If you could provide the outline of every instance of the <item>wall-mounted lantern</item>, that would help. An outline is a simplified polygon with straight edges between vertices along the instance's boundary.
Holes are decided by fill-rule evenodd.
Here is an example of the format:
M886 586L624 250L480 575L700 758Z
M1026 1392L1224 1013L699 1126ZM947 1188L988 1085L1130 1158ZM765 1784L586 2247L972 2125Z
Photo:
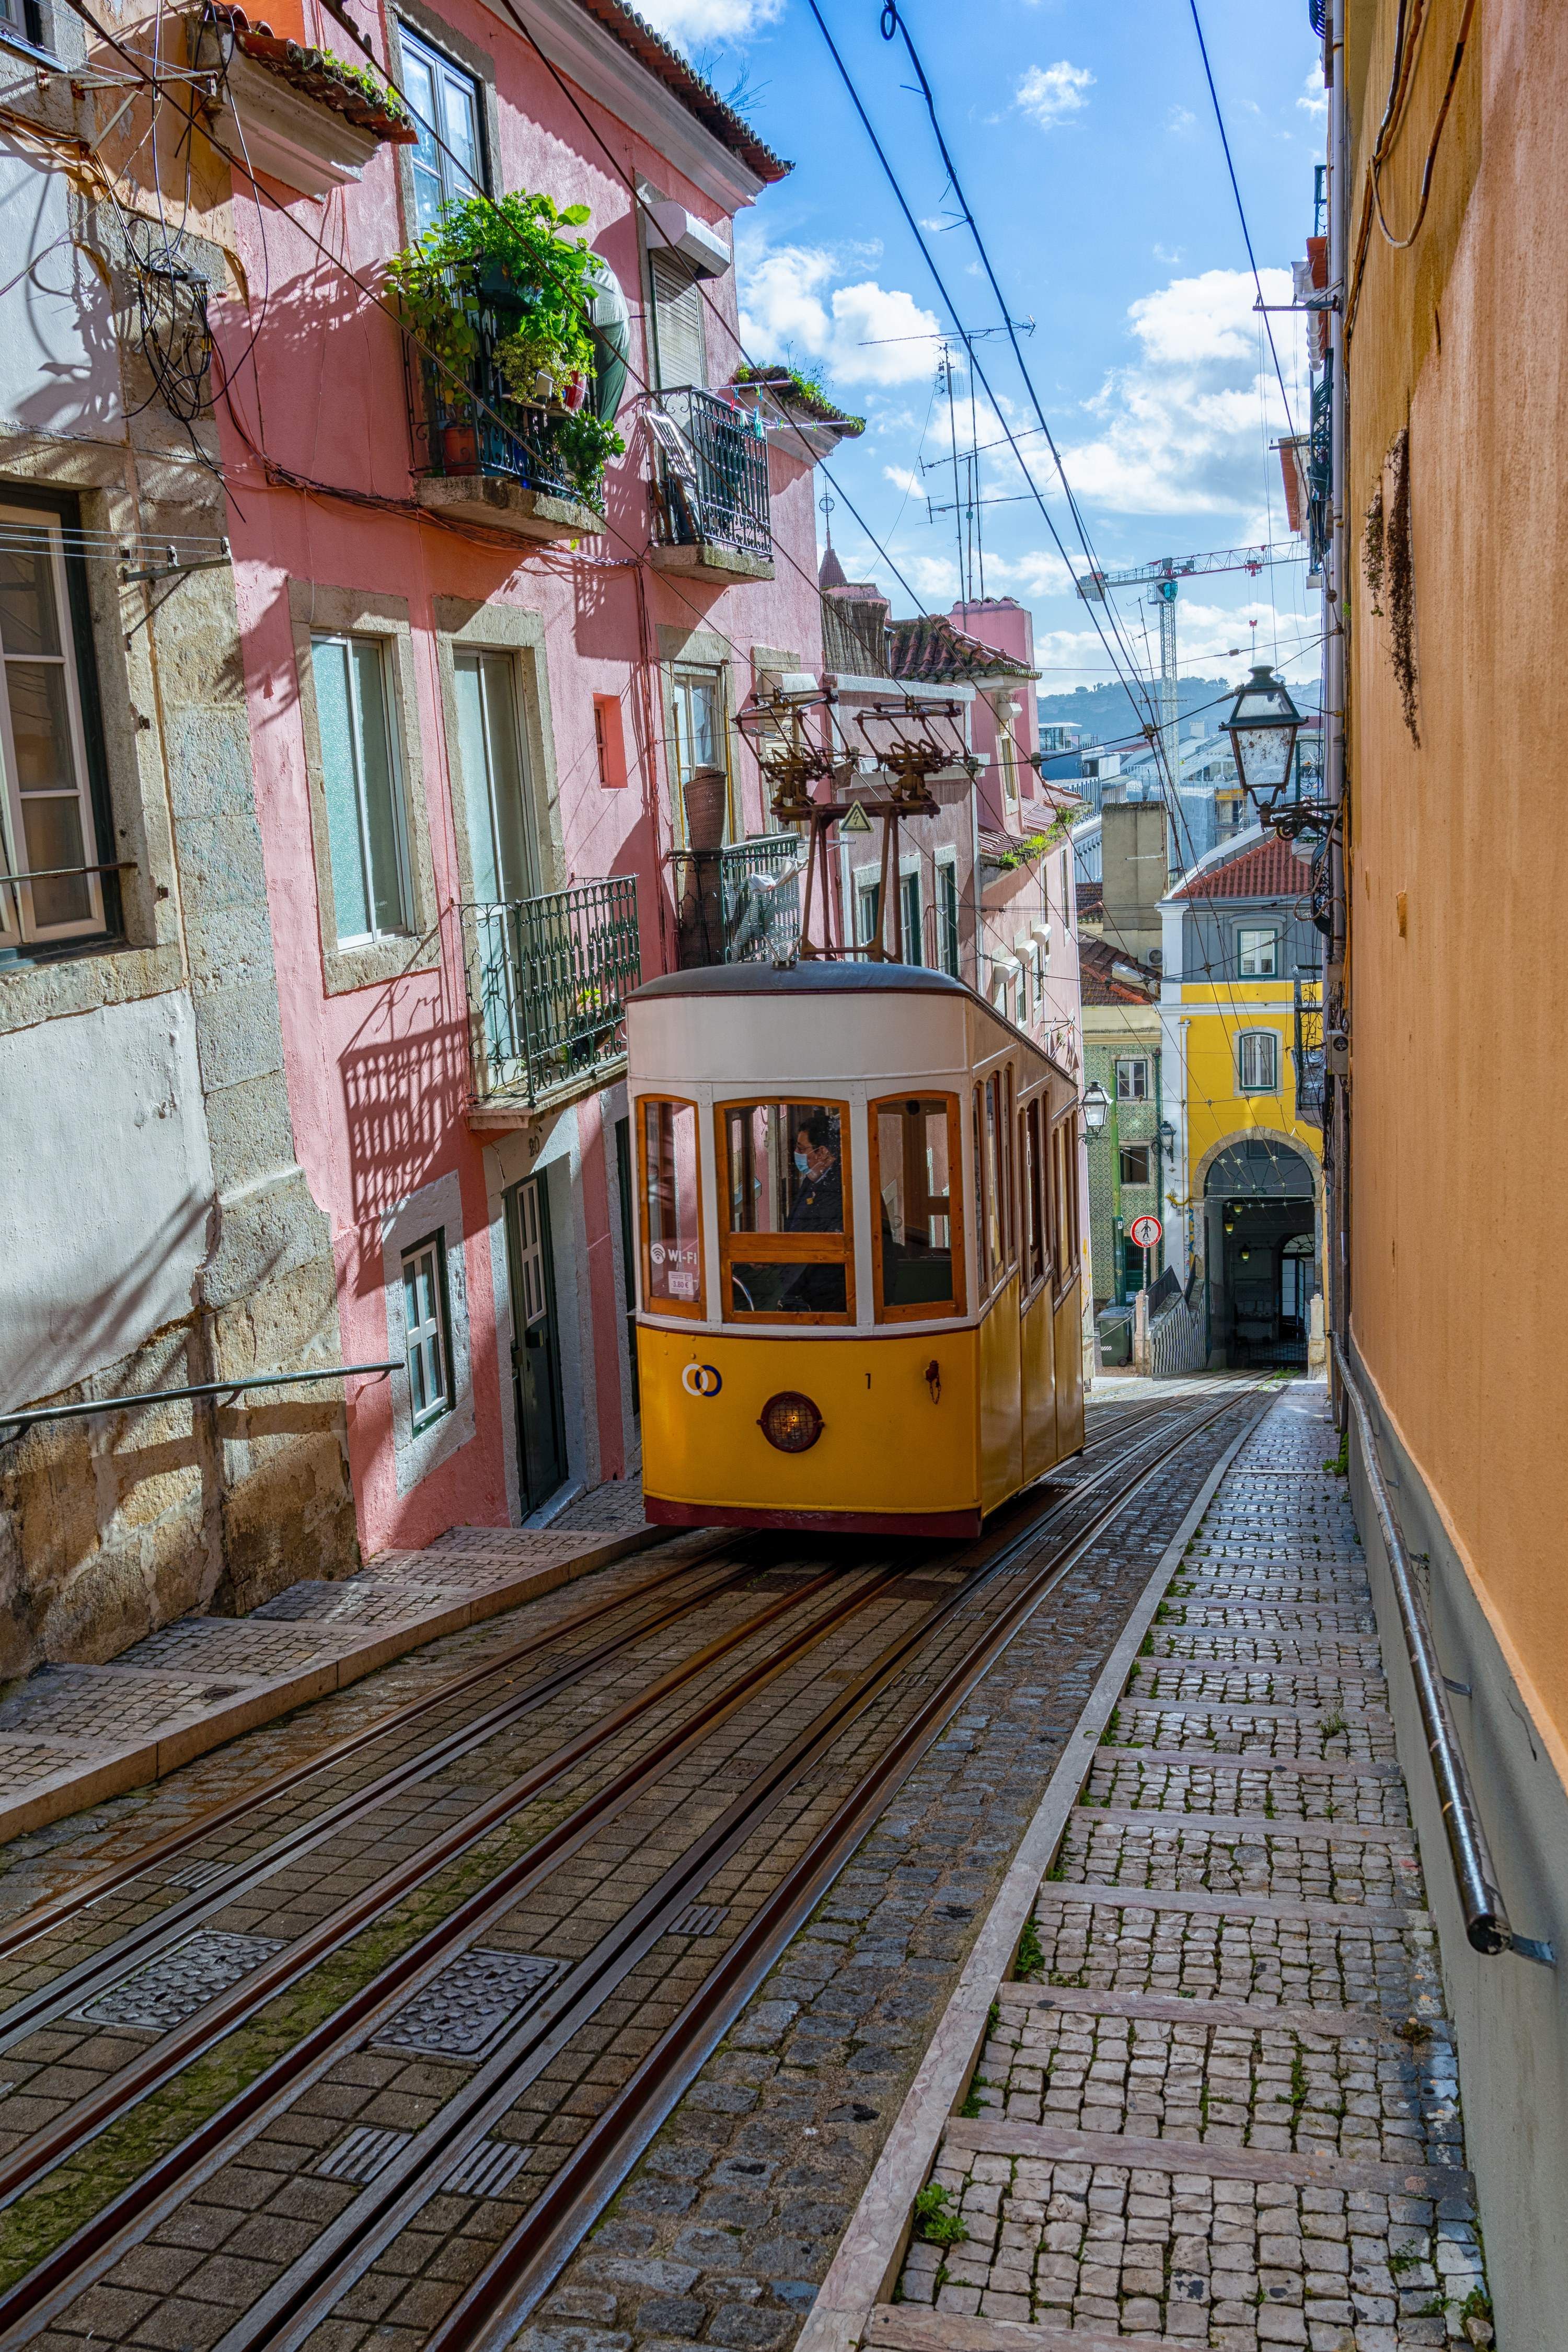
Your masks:
M1246 793L1257 803L1261 815L1267 816L1289 782L1301 716L1285 685L1267 664L1254 666L1249 679L1237 690L1230 714L1222 726L1230 738L1239 780Z

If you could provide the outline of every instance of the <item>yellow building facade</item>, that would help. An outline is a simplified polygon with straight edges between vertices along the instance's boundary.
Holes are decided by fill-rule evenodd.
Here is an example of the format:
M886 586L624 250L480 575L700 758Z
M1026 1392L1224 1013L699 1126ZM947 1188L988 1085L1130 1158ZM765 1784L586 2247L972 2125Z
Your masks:
M1167 1263L1206 1310L1211 1367L1307 1367L1321 1358L1322 1265L1321 1076L1315 1050L1321 984L1320 935L1302 908L1310 877L1289 845L1255 829L1207 854L1162 903L1161 1031L1167 1124L1163 1216Z

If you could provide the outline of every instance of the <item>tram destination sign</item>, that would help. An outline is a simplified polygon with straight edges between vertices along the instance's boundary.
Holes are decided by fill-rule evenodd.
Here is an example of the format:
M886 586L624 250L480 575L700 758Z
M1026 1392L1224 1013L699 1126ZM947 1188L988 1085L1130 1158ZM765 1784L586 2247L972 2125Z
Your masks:
M1160 1219L1152 1214L1144 1214L1134 1219L1130 1229L1130 1236L1135 1245L1146 1249L1153 1248L1160 1241L1163 1230Z

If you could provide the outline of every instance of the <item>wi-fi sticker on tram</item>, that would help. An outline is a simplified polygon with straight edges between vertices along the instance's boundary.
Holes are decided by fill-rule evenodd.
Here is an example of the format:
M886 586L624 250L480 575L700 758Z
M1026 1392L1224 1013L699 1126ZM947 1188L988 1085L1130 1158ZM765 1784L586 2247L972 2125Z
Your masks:
M682 1386L689 1394L694 1397L710 1399L718 1395L722 1386L722 1377L717 1369L711 1365L691 1363L685 1368L682 1374Z

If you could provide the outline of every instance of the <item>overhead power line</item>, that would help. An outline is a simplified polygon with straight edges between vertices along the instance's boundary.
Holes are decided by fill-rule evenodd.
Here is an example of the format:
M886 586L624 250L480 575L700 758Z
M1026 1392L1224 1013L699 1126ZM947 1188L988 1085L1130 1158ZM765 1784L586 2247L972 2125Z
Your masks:
M1258 270L1221 109L1206 50L1196 0L1189 0L1203 63L1256 288L1286 415L1288 429L1293 436L1295 430L1282 371L1264 298Z

